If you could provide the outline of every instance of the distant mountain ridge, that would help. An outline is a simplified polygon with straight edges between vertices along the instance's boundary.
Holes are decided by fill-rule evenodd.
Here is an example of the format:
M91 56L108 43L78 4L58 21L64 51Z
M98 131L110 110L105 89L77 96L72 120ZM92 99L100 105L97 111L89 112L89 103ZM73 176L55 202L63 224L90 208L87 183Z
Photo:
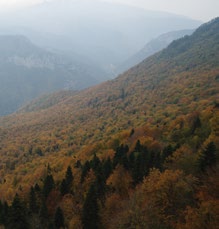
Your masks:
M104 72L97 67L89 63L86 63L86 60L82 61L77 55L71 56L60 53L55 53L36 46L30 40L23 36L16 36L6 35L4 36L0 36L0 109L0 115L5 115L14 112L25 103L44 93L49 93L57 90L68 89L77 90L99 83L101 77L104 78Z
M187 29L194 29L202 23L185 17L163 12L158 12L150 11L130 6L95 0L91 1L87 0L77 1L61 1L43 1L43 3L29 9L14 13L4 18L0 18L0 30L7 31L11 34L22 34L31 39L34 43L43 47L77 53L88 58L110 74L114 74L114 67L124 62L130 56L134 54L153 38L168 31Z
M179 31L174 31L163 34L147 43L140 51L120 65L119 65L117 69L118 73L124 72L125 71L137 64L139 63L148 57L165 48L174 40L178 39L186 35L190 35L195 31L193 30L181 30Z

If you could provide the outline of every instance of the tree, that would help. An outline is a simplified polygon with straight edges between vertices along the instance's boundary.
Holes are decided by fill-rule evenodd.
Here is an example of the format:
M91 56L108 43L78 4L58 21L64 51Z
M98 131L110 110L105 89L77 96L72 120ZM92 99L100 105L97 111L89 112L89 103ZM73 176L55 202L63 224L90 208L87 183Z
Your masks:
M36 213L38 212L38 208L37 203L35 191L33 187L31 187L29 197L29 208L32 213Z
M7 202L2 203L0 200L0 226L1 224L6 225L8 217L8 210L9 208Z
M85 200L83 207L82 217L82 221L83 229L98 229L99 227L99 220L100 222L99 215L99 209L95 185L93 182L90 187Z
M62 210L59 206L56 210L54 218L54 222L55 228L56 228L58 229L63 227L64 229L64 218Z
M114 168L115 168L117 164L124 164L122 163L126 161L127 160L123 158L128 156L126 154L128 153L129 149L129 148L126 144L125 147L122 143L116 150L115 155L113 159L113 164Z
M103 162L103 167L102 165L103 169L104 179L107 180L107 179L110 175L111 174L113 169L112 162L109 156L107 160Z
M46 179L44 180L43 193L44 197L47 198L50 192L51 192L55 185L54 182L53 176L51 175L47 175Z
M73 179L74 179L71 167L69 166L68 166L65 177L66 184L68 188L68 190L69 192L72 185Z
M90 162L91 167L94 171L98 170L99 167L101 162L100 161L100 160L96 155L95 153L94 156L92 160Z
M27 223L26 214L26 210L23 204L20 200L19 196L16 194L13 201L11 206L9 210L9 218L8 223L9 221L7 228L12 229L27 229L29 228Z
M90 163L89 161L86 161L82 169L81 179L81 183L83 183L85 178L87 174L91 168Z
M65 179L63 179L60 186L60 191L62 196L63 196L68 193L68 186Z
M162 152L162 156L161 157L163 163L167 157L171 156L174 150L172 146L170 145L169 145L165 147Z
M198 161L200 170L203 172L205 172L207 168L212 168L216 163L216 158L217 160L216 153L216 147L214 143L215 142L210 142L207 146L206 148L201 154Z

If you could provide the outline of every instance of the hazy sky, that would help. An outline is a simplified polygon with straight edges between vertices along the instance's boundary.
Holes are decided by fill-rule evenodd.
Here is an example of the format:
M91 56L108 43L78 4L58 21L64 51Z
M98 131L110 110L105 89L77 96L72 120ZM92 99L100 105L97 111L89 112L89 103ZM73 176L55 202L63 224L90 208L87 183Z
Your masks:
M219 16L219 0L98 0L101 1L105 1L109 2L120 3L136 6L152 10L164 11L187 16L191 18L200 20L207 21L215 17ZM0 10L5 10L17 8L21 8L25 6L46 2L55 1L53 0L0 0ZM83 0L55 0L58 1L85 1ZM91 1L93 0L88 0Z

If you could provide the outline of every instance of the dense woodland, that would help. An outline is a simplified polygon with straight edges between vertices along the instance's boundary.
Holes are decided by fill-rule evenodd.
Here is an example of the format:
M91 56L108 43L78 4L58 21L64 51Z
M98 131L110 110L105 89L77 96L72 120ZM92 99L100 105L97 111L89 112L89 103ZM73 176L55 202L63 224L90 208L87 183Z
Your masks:
M3 228L15 229L36 228L73 228L94 229L103 228L182 229L216 229L219 223L219 183L218 179L219 129L219 19L217 18L201 26L191 35L171 43L169 47L142 62L114 80L102 84L76 93L68 92L61 92L41 98L28 105L15 114L0 119L0 223Z

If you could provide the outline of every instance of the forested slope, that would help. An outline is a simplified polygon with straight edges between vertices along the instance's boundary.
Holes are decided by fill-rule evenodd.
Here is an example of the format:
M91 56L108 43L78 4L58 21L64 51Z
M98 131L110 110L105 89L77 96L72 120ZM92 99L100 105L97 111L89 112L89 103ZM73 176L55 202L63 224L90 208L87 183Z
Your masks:
M14 228L14 225L24 225L28 228L48 228L52 227L59 228L65 226L70 228L215 228L218 224L218 173L219 125L219 20L218 18L197 29L192 35L173 42L168 48L149 58L116 79L74 94L58 93L53 96L51 105L47 100L30 104L18 113L0 119L0 152L1 156L0 173L1 180L0 189L2 204L0 205L1 221L8 228ZM17 204L24 214L19 216Z

